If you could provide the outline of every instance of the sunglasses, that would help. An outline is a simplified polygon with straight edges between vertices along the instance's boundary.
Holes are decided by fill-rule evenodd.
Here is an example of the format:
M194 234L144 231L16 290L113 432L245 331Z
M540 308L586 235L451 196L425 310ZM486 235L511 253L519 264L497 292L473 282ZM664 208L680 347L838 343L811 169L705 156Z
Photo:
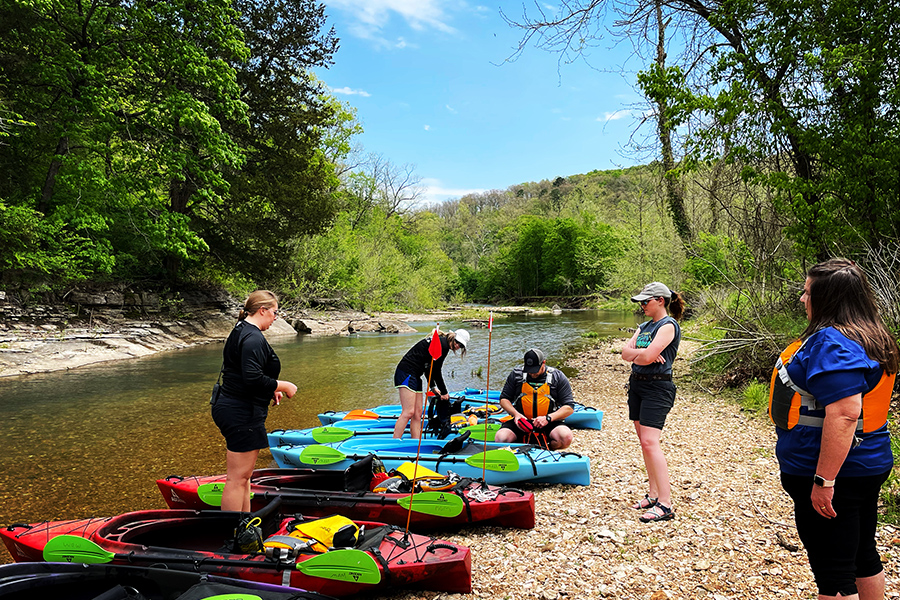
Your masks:
M645 307L650 303L648 302L655 300L660 299L657 297L653 297L639 302L640 306Z
M276 318L278 316L279 312L279 310L277 309L268 308L273 314Z

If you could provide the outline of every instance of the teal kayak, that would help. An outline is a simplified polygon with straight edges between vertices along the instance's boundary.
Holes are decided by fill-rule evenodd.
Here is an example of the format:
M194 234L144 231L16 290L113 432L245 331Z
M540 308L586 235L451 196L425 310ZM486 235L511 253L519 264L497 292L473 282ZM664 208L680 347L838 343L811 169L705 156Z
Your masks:
M503 485L522 482L590 485L590 463L588 458L572 452L557 452L526 444L505 444L473 441L468 433L448 440L435 440L397 439L385 437L355 437L334 443L274 446L269 449L279 467L288 468L346 469L355 461L371 454L383 462L387 470L398 468L403 463L416 460L418 451L419 464L441 474L451 471L463 477L484 478L488 484Z

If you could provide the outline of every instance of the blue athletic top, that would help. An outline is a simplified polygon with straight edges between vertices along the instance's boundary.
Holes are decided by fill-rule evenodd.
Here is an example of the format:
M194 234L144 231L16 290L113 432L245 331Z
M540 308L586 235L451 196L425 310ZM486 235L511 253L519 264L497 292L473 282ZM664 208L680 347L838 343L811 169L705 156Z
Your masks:
M788 374L797 386L809 392L823 406L858 393L865 395L877 385L883 372L879 363L869 358L862 347L833 327L828 327L814 333L798 351L787 367ZM815 476L821 443L822 428L798 425L789 431L776 428L777 436L776 453L782 472L792 475ZM886 424L877 430L869 433L856 432L856 436L862 440L857 448L851 450L837 475L845 477L857 477L883 474L894 466L889 434ZM814 416L826 416L824 410L808 412ZM808 411L801 408L802 414Z
M668 315L657 321L647 321L639 326L640 332L636 340L636 348L641 349L647 348L655 337L660 327L665 324L670 323L675 326L675 335L672 341L660 354L666 361L662 364L657 362L647 365L639 365L632 362L632 371L641 374L671 374L673 362L677 354L681 336L681 330L675 319Z

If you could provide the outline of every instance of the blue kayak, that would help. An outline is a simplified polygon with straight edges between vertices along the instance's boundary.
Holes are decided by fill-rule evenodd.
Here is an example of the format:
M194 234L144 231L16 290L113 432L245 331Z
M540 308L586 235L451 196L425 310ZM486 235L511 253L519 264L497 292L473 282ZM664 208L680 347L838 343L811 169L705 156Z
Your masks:
M401 409L400 405L383 405L375 407L353 411L328 411L317 415L322 425L330 425L338 421L345 421L347 417L374 422L395 419L399 416ZM461 400L462 410L474 410L483 409L487 401L500 410L491 411L493 416L501 416L506 414L499 407L500 390L491 390L487 393L483 390L472 388L467 388L462 391L450 393L451 400ZM603 411L576 402L574 413L565 419L565 424L574 429L591 429L600 430L602 427Z
M382 461L387 470L395 469L407 461L415 461L419 449L419 464L441 474L451 471L463 477L478 478L483 476L488 484L497 485L526 482L583 485L590 485L590 463L588 458L572 452L557 452L526 444L504 444L473 441L465 434L448 440L421 440L409 439L398 439L383 437L353 437L344 441L320 444L272 446L270 450L278 466L284 468L309 468L344 470L355 461L372 454Z
M303 445L341 441L351 437L366 438L392 438L396 419L365 419L337 421L328 425L301 429L278 429L268 433L268 446L295 445ZM453 429L453 434L459 434L469 430L473 439L480 440L494 441L494 434L501 424L497 420L489 419L486 427L483 419L476 425L463 424ZM423 433L423 439L441 439L432 431L425 429ZM410 434L408 426L403 435L403 439L410 439Z

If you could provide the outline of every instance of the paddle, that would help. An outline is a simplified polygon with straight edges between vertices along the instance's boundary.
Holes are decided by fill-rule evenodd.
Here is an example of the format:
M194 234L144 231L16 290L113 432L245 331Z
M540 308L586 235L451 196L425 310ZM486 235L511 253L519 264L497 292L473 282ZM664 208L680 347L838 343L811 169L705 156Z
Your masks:
M200 484L197 489L198 496L201 501L211 506L221 506L222 494L224 487L224 482L213 482L209 483ZM255 496L252 491L250 494L251 499Z
M518 470L519 466L518 460L512 451L505 449L496 449L467 457L464 462L470 466L479 467L483 466L489 470L509 472ZM302 464L320 465L333 464L349 458L356 460L366 457L363 455L349 455L329 446L312 445L304 447L300 454L299 459ZM423 460L439 460L443 462L461 462L459 458L451 458L444 455L439 458L435 456L423 457ZM385 455L381 458L415 460L414 456Z
M460 496L452 493L433 491L431 492L420 492L416 493L411 496L405 496L397 500L398 505L408 510L412 504L411 511L437 516L450 518L455 517L462 513L464 506L464 502Z
M354 436L354 432L345 428L330 426L323 427L317 427L311 431L312 438L317 442L322 444L327 443L344 441Z
M501 425L500 423L490 423L486 425L470 425L459 429L460 433L467 431L471 432L471 439L483 441L494 441L496 432L500 429ZM485 440L485 435L489 439Z
M465 459L466 464L475 467L483 467L488 470L497 471L510 472L517 471L519 467L519 463L515 455L512 451L505 449L497 449L470 456Z
M349 457L348 455L334 448L327 446L313 445L304 447L300 454L299 459L301 463L315 465L324 465L337 463Z
M348 412L343 418L343 420L350 420L373 419L379 419L383 417L376 413L366 409L356 409ZM395 419L397 417L390 417Z
M293 566L305 575L355 583L378 584L381 580L380 569L372 556L360 550L352 549L339 549L316 555L297 563ZM139 558L132 553L118 555L106 550L94 542L82 537L64 534L55 537L48 541L43 552L43 559L48 562L60 562L94 564L103 564L110 563L116 559L133 562ZM146 560L156 563L189 563L199 568L205 565L216 565L251 566L261 568L284 568L287 564L264 561L215 559L202 559L195 557L174 556L170 557L147 557Z

